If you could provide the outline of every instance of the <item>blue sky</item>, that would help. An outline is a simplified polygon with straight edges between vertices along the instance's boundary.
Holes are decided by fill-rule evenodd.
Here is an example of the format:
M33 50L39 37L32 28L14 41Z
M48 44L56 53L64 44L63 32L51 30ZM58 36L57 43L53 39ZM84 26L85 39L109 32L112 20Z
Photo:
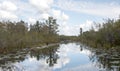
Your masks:
M29 23L29 24L33 24L37 21L35 20L43 20L48 18L48 16L52 16L57 19L57 23L59 24L59 30L60 30L59 34L70 35L78 35L79 33L79 28L82 27L84 32L90 29L94 24L93 22L97 22L99 23L103 22L103 19L112 18L117 19L119 17L120 11L120 0L0 0L0 20L7 20L16 21L23 20Z

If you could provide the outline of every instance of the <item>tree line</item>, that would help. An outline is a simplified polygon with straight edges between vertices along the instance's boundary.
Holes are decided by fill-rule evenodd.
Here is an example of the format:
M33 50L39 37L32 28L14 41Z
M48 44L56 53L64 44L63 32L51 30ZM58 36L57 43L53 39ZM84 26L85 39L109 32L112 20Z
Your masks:
M97 25L95 26L99 29L97 31L92 27L93 28L88 31L84 32L83 32L82 28L80 28L80 32L79 39L81 42L85 43L90 46L95 47L107 47L105 48L120 46L120 18L116 20L114 19L108 19L104 22L100 24L96 23Z
M33 25L30 25L28 28L28 24L26 22L22 21L17 22L5 21L1 21L0 24L0 48L3 49L1 48L6 49L13 49L20 48L31 47L33 45L42 45L48 43L46 44L50 43L54 43L59 42L59 37L57 33L58 31L58 24L56 23L56 19L52 18L54 17L50 17L46 20L42 21L35 21L37 22Z

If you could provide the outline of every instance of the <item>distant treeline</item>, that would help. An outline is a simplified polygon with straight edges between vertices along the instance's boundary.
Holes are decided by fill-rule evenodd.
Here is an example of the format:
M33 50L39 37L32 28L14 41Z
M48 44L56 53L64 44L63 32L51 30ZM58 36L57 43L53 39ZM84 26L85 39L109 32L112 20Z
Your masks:
M57 33L58 31L58 24L56 23L56 19L52 18L54 17L49 17L48 20L45 20L41 22L42 21L35 21L37 22L33 25L30 25L28 28L28 24L23 21L16 22L6 21L5 22L1 21L0 24L0 48L8 49L8 48L12 49L19 48L31 47L33 45L41 45L50 43L54 43L59 42L59 38L58 40L59 37Z
M80 32L79 39L80 41L89 45L93 47L109 47L107 48L112 47L120 46L120 18L116 20L112 19L109 19L104 22L105 23L97 24L97 26L98 30L96 32L94 28L91 29L91 30L84 32L83 32L82 28L80 28Z

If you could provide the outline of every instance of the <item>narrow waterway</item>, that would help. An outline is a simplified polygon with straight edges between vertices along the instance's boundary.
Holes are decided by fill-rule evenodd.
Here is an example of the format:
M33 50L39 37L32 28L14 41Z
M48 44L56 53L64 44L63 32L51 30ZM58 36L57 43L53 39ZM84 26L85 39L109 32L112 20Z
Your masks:
M85 46L79 43L69 43L65 44L60 44L53 46L49 46L51 47L41 49L37 48L36 48L33 50L27 51L29 50L18 51L14 55L13 53L6 55L0 55L0 71L120 71L120 56L119 52L116 51L115 55L112 55L114 57L110 57L109 59L109 54L111 55L109 52L103 51L105 50L95 49L91 48L87 46Z

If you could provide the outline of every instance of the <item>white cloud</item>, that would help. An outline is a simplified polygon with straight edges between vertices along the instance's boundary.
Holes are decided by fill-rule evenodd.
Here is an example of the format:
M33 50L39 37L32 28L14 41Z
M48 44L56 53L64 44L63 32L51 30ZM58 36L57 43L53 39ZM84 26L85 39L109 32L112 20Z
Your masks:
M64 13L62 13L62 17L63 21L67 21L69 18L69 16Z
M41 18L44 19L48 19L48 18L50 15L46 13L42 13L44 14L41 14Z
M78 25L73 25L66 23L68 22L64 22L60 24L59 29L60 30L59 34L62 35L78 35L80 26Z
M53 0L29 0L30 4L31 4L38 9L39 9L39 11L43 13L48 11L51 7L53 3Z
M91 28L95 26L94 25L93 21L89 20L86 20L86 22L82 24L80 24L80 28L84 29L83 30L83 31L87 31L91 29Z
M52 9L52 13L53 17L55 17L59 23L59 32L57 32L61 35L64 35L62 34L67 35L72 35L71 30L75 29L72 27L74 26L71 26L67 23L69 19L69 16L60 10ZM76 29L75 32L76 34ZM75 34L74 33L74 35L75 35Z
M17 9L16 5L9 1L4 1L4 2L0 4L0 8L3 10L10 11L16 11Z
M0 3L0 19L3 20L14 20L18 18L16 14L13 13L17 10L17 6L13 3L9 1L4 1Z
M16 16L16 15L10 12L6 11L0 10L0 19L5 20L9 19L10 20L19 18Z
M48 19L49 16L52 16L58 20L56 21L59 21L58 25L59 24L60 24L64 22L67 22L69 18L69 16L60 10L57 10L52 7L54 2L54 0L29 0L29 2L32 6L38 10L38 14L39 12L40 14L39 18L42 19ZM59 27L61 27L60 25ZM62 21L62 22L61 23L61 21ZM61 30L60 31L61 33ZM64 31L65 31L65 30L64 29Z
M61 13L61 11L59 10L52 9L52 13L55 18L60 19Z
M53 17L57 18L59 20L64 21L68 21L69 20L69 16L60 10L52 9L52 13Z
M62 22L64 23L60 24L59 29L60 30L59 34L62 35L79 35L80 31L80 27L81 29L82 27L83 31L87 31L91 29L92 27L96 30L98 29L93 25L95 25L93 21L89 20L85 20L87 21L84 23L79 24L75 25L73 24L69 24L66 22Z
M120 5L116 3L111 2L113 3L105 3L91 2L81 1L67 0L58 0L55 6L64 10L72 11L76 12L83 13L91 15L99 16L107 18L106 17L112 18L116 18L120 13Z
M32 24L35 24L36 23L36 19L30 17L28 20L28 21L30 24L28 25Z

